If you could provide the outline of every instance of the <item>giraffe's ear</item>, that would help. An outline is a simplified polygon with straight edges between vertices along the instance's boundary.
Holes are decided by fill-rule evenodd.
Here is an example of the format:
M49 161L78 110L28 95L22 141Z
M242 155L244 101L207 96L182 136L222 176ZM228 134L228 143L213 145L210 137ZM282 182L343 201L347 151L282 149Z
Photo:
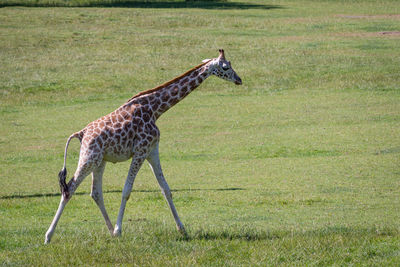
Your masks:
M206 59L202 60L203 63L205 63L211 60L212 59Z
M219 54L220 52L219 58L224 59L225 59L224 50L223 49L219 49Z

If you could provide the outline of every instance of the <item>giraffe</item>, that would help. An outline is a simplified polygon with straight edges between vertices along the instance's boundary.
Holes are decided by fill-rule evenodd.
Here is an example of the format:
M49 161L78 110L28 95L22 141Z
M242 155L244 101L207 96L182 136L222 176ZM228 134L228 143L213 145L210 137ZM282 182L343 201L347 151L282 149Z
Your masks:
M99 208L104 218L106 225L112 236L121 236L122 222L126 205L130 195L135 178L144 161L147 160L157 180L163 195L167 202L176 224L178 231L185 235L186 231L179 217L173 202L171 192L162 172L159 156L159 148L160 132L155 123L161 115L184 98L210 76L213 75L232 82L238 85L242 84L241 79L232 68L230 62L225 59L224 50L220 49L218 58L204 60L201 64L168 82L149 90L138 93L114 111L90 123L83 129L71 135L67 140L64 153L64 164L62 169L59 173L59 181L61 192L61 199L54 218L45 236L45 243L49 243L63 211L75 191L86 176L92 174L91 196ZM132 159L123 190L121 204L115 227L111 223L104 204L102 189L102 180L106 162L121 162ZM78 165L74 175L68 183L66 183L67 172L66 167L66 159L68 146L72 138L78 138L81 144Z

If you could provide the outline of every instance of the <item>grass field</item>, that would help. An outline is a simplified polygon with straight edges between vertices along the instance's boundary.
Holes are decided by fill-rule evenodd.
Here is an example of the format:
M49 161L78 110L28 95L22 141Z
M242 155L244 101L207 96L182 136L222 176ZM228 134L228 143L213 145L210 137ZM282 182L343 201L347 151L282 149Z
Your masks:
M311 1L303 0L175 2L159 1L122 1L2 0L0 13L0 265L11 266L35 265L48 266L60 265L215 266L312 266L317 265L400 266L400 6L397 1ZM144 165L137 178L126 210L122 238L111 238L97 207L89 195L91 178L87 177L65 210L50 245L43 245L44 235L52 220L60 199L57 173L62 168L64 147L67 137L90 122L115 109L136 93L171 79L208 58L217 56L221 47L244 82L241 87L212 77L182 102L162 116L158 122L161 133L160 153L165 176L173 192L175 205L188 231L188 238L181 237L149 167ZM107 165L104 177L105 205L114 224L116 219L129 162ZM70 175L75 171L80 146L76 140L70 144L67 164Z

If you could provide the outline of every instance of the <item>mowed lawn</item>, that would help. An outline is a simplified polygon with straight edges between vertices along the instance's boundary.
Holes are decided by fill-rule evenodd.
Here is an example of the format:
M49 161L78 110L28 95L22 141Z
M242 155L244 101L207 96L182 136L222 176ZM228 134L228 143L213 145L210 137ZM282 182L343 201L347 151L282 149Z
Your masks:
M400 7L398 1L222 1L201 2L71 1L75 7L40 7L6 6L24 3L31 6L66 5L64 1L30 1L4 0L0 9L0 264L7 266L39 265L44 266L70 265L205 266L311 266L315 265L398 266L400 262ZM174 221L149 167L145 164L136 178L123 223L122 238L111 238L100 212L90 195L91 177L87 177L65 209L50 245L44 245L44 235L57 209L60 197L57 173L62 167L65 142L70 134L83 128L88 123L114 110L139 91L149 89L173 78L208 58L216 57L221 47L244 83L240 86L211 77L183 101L163 115L158 122L161 133L160 154L165 176L172 190L174 201L189 236L183 237L176 231ZM115 164L108 163L104 176L105 205L114 224L117 216L129 162ZM74 139L69 148L67 166L70 178L75 170L79 153L79 142Z

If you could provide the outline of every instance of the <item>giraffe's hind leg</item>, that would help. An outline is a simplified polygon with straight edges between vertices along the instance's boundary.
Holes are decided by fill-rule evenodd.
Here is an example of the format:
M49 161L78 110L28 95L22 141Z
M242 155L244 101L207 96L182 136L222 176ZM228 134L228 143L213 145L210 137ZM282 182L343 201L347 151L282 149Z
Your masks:
M61 198L58 209L52 222L50 226L45 235L45 244L49 243L56 227L59 220L66 205L69 201L79 185L83 180L86 176L92 172L93 168L96 164L92 161L83 160L80 158L78 167L73 178L69 181L67 186L68 194L61 194Z
M111 222L110 221L109 217L105 208L103 197L102 186L102 180L105 167L106 163L104 160L100 165L100 166L93 170L92 175L92 183L91 196L98 206L103 216L107 226L111 234L112 236L113 234L114 228Z

